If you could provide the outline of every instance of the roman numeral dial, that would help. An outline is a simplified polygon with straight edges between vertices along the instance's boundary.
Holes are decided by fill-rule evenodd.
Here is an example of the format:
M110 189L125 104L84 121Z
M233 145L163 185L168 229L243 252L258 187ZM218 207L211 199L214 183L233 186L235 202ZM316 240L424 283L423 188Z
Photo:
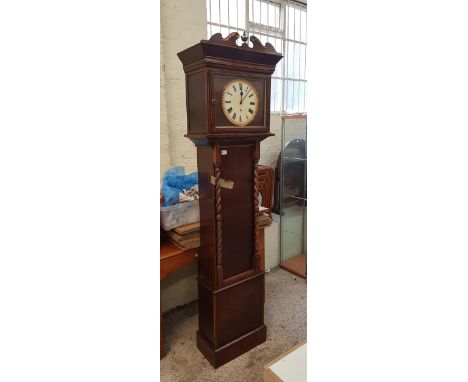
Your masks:
M259 108L259 97L256 89L249 81L242 79L236 79L228 82L224 87L222 93L222 109L224 114L228 121L237 126L248 126L255 118Z

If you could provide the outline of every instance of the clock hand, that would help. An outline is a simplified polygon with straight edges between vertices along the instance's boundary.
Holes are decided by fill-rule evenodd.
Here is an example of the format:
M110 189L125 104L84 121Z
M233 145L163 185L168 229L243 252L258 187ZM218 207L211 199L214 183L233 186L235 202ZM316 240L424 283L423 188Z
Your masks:
M251 89L250 88L242 99L241 97L241 102L240 102L242 105L242 101L246 98L249 93Z

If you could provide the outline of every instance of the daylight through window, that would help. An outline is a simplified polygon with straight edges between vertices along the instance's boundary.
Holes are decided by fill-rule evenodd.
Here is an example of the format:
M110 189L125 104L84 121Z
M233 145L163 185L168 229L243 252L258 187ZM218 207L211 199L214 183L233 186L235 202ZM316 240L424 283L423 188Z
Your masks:
M207 35L209 39L214 33L220 33L225 37L231 32L236 31L242 34L244 30L248 33L256 35L264 45L267 41L274 46L276 50L284 56L277 66L271 82L271 111L278 113L292 113L305 112L307 92L306 79L306 33L307 29L306 20L307 5L294 1L280 0L207 0Z

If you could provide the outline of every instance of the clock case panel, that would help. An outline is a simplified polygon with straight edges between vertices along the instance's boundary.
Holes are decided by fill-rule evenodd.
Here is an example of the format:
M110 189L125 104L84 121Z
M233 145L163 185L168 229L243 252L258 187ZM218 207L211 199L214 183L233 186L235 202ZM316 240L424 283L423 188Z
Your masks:
M200 201L200 246L198 267L199 325L197 336L197 347L215 368L220 366L266 341L266 327L264 323L264 270L261 265L259 247L258 210L258 163L260 155L260 142L270 136L270 79L276 64L282 58L268 42L264 47L254 35L250 37L253 47L237 45L238 33L233 33L226 38L217 33L209 40L204 40L178 54L186 74L187 120L187 137L193 141L197 147ZM264 88L257 90L262 103L262 110L254 125L245 127L234 126L227 121L221 108L221 92L227 81L241 77ZM222 179L234 182L233 188L222 187Z
M266 110L269 110L269 105L265 105L265 100L270 100L270 88L271 84L269 76L257 76L243 72L237 71L228 72L216 70L212 70L210 74L210 98L216 100L211 109L211 120L210 122L211 132L238 132L242 130L260 132L268 132L269 120L269 112L267 115ZM222 93L226 84L232 80L245 79L252 83L257 91L259 100L258 111L253 121L245 126L238 126L229 121L225 116L222 107Z
M271 80L269 75L264 75L254 74L243 71L226 71L221 69L207 68L190 73L186 77L186 84L187 94L186 98L187 112L187 120L188 132L187 137L196 137L200 134L253 133L269 133L270 117L270 104ZM230 81L237 79L245 79L252 83L256 88L259 98L258 112L253 121L245 126L238 126L232 123L226 118L222 109L222 93L225 85Z

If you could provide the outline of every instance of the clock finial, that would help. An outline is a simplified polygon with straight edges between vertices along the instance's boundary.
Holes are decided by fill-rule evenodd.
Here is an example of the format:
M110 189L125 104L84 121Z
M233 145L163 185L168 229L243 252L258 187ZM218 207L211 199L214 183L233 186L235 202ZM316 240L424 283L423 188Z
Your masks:
M248 34L247 36L245 29L242 36L241 35L241 39L243 42L243 46L248 46Z

